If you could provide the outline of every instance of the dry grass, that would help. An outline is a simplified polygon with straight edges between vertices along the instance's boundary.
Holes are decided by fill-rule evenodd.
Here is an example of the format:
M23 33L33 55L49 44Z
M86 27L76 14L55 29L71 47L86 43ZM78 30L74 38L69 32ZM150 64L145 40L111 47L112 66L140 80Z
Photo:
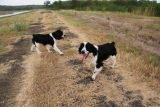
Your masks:
M138 15L133 12L134 13L122 12L114 12L104 11L106 12L102 11L104 12L98 11L82 11L68 10L63 10L59 13L62 13L64 15L71 15L82 14L86 14L93 15L91 14L97 15L101 15L99 16L104 15L108 16L106 17L111 17L115 16L124 18L128 18L143 19L158 19L159 21L160 18L158 17L150 16Z
M159 83L160 81L160 62L160 57L156 55L148 53L147 52L142 50L141 48L130 44L125 41L121 41L121 39L117 37L113 34L108 33L107 35L106 33L106 37L104 37L105 35L102 36L102 34L97 34L98 37L100 35L105 38L101 39L99 43L103 44L103 41L109 42L114 41L116 41L116 45L118 48L118 53L122 62L127 62L128 67L130 68L130 72L134 72L139 78L140 79L141 79L148 82L151 87L159 90L160 91ZM95 35L96 32L100 32L96 29L87 27L85 30L86 31L91 31L92 29L92 33ZM65 14L62 15L67 15L71 21L73 17L69 17L72 14L71 13L71 11L69 11L70 14L69 15L67 14L68 12L67 10ZM150 25L149 27L157 29L157 25L153 24L155 25ZM84 24L79 27L86 26L87 26L87 24ZM129 32L128 28L127 30L127 34ZM80 20L80 21L82 20L78 19L76 20ZM66 11L63 11L63 14L64 12ZM75 13L74 10L73 13ZM83 14L85 14L84 11ZM87 11L86 14L88 13ZM73 25L75 26L74 23Z
M58 47L64 51L65 55L61 56L57 53L53 51L53 53L48 53L42 45L40 51L44 52L39 56L41 57L40 64L34 69L35 76L32 87L31 94L32 106L37 107L35 106L59 107L63 106L76 107L84 107L91 106L89 107L97 106L101 107L102 106L134 106L129 104L134 100L139 100L138 98L142 98L142 101L144 105L148 102L148 98L156 97L147 93L146 94L145 86L141 87L141 83L146 83L158 90L160 88L158 85L159 79L156 77L159 77L159 66L152 64L156 58L149 58L149 62L146 61L146 56L143 55L143 51L138 47L134 46L130 44L125 41L121 41L117 36L111 33L104 33L87 24L82 20L83 24L79 25L81 23L81 19L76 19L67 15L67 17L62 16L68 24L62 22L60 16L50 12L48 12L42 15L43 19L42 22L45 29L44 33L48 33L54 30L58 27L67 27L63 30L69 34L67 35L65 41L58 41ZM82 64L77 61L81 60L77 50L79 43L83 41L88 41L94 44L101 44L112 41L115 41L118 52L117 59L117 64L114 69L110 69L108 65L110 65L110 61L105 62L105 67L103 71L99 74L94 82L90 80L90 77L94 68L89 68L87 60L86 63ZM136 93L136 95L126 95L127 92ZM137 82L137 84L131 83L131 79ZM72 38L73 34L78 35ZM130 74L135 75L131 78ZM67 36L68 36L72 37L67 39L67 37ZM135 88L129 88L133 86Z
M37 20L36 15L38 15L38 11L36 12L32 11L30 12L18 15L2 18L0 20L0 25L1 23L0 30L0 45L5 44L9 44L17 40L19 37L25 35L23 34L27 34L27 29L29 25L30 24L31 24ZM32 13L34 12L35 14Z
M0 11L0 15L9 14L14 12L16 11Z
M5 47L0 45L0 52L3 51L7 50L5 49L7 48L3 48Z
M61 45L57 47L62 48L70 43L69 47L70 46L69 48L64 48L63 51L65 54L64 56L60 56L60 55L53 51L53 54L47 53L45 47L42 47L41 50L43 53L41 57L40 65L36 68L35 75L36 76L34 80L33 89L31 95L32 93L32 104L34 107L37 106L57 106L68 106L72 107L81 106L92 106L96 105L97 102L107 102L112 100L103 95L103 91L102 91L95 93L94 92L99 90L102 86L101 87L101 82L95 83L91 81L88 80L86 73L88 71L84 71L87 70L92 74L87 68L81 64L77 63L71 63L75 58L79 61L77 58L78 56L77 52L77 48L74 47L73 44L80 39L75 37L76 38L68 39L64 39L66 40L61 42L63 42L63 44L59 41L58 45ZM55 20L51 20L51 18L56 16L48 17L48 16L47 12L46 14L42 16L46 18L43 20L45 24L45 29L48 29L49 22L47 25L48 20L50 20L50 23L54 23ZM61 25L56 26L56 24L53 29ZM70 44L72 41L76 41L74 43ZM50 30L46 30L47 33ZM105 80L106 85L107 87L107 83ZM109 96L112 96L112 92L111 95ZM52 27L54 26L49 26Z

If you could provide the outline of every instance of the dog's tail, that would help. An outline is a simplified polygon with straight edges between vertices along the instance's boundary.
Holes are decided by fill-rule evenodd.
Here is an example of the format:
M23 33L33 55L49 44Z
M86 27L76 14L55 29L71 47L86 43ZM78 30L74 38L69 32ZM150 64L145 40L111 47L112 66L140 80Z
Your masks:
M32 35L34 39L35 35L35 34Z
M115 45L115 42L114 41L110 44Z
M36 47L35 43L35 39L33 38L35 38L35 34L31 35L33 36L32 41L32 42L35 46Z

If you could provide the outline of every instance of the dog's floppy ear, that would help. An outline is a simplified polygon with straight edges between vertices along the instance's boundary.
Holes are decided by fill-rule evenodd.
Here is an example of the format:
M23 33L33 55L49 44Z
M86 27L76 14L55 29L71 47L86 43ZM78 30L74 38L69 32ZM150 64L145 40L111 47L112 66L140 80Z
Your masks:
M84 43L81 43L78 51L79 51L79 54L84 46Z
M86 47L87 51L92 52L94 54L98 53L97 52L97 49L90 43L88 42L86 45Z

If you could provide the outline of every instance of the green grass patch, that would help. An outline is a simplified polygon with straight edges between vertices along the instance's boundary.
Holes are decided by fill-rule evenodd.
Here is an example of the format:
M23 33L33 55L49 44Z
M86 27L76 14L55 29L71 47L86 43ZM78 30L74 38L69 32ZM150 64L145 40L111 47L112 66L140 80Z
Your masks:
M114 40L116 36L113 34L109 33L105 35L112 41Z
M77 11L67 10L69 11L58 11L58 13L62 15L69 16L77 14Z
M84 22L81 20L75 18L71 18L70 22L75 25L80 26L80 25L84 25Z
M16 32L22 31L26 31L27 29L27 23L26 25L25 21L21 22L17 22L15 21L9 28L10 31L18 31Z
M160 25L158 24L149 24L145 27L152 30L160 30Z
M137 54L135 53L141 53L141 49L139 47L133 46L129 45L131 46L128 46L125 48L126 52Z
M27 12L29 13L24 13L22 16L22 14L14 16L3 18L0 19L0 26L1 24L0 29L0 44L4 44L9 42L13 42L14 40L11 38L16 38L17 36L21 36L25 34L27 30L28 26L28 21L29 23L30 18L25 18L29 15L31 15L31 12Z
M9 31L8 27L9 28L8 26L3 26L1 27L0 28L0 34L2 35Z
M0 52L5 51L8 49L6 48L1 45L0 46Z
M72 24L78 26L86 24L81 20L73 17L71 17L71 16L78 13L75 12L77 11L73 11L69 10L71 11L57 11L58 13L65 16L68 21Z
M156 55L148 55L147 57L146 55L146 60L149 64L153 64L155 66L159 66L160 64L160 57Z
M129 45L125 39L122 44L124 44L120 46L121 49L128 53L132 53L136 55L137 54L141 54L142 50L140 47L134 46L133 45Z

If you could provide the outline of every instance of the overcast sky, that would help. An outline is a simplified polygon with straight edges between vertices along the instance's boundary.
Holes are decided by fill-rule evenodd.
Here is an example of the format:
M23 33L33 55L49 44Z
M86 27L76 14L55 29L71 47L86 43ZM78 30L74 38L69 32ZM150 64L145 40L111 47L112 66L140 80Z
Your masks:
M0 0L0 5L42 5L44 2L45 1L47 0ZM50 0L52 2L55 0Z
M43 4L45 0L0 0L0 5L42 5ZM56 0L50 0L52 2ZM159 2L160 4L160 0L156 0Z

